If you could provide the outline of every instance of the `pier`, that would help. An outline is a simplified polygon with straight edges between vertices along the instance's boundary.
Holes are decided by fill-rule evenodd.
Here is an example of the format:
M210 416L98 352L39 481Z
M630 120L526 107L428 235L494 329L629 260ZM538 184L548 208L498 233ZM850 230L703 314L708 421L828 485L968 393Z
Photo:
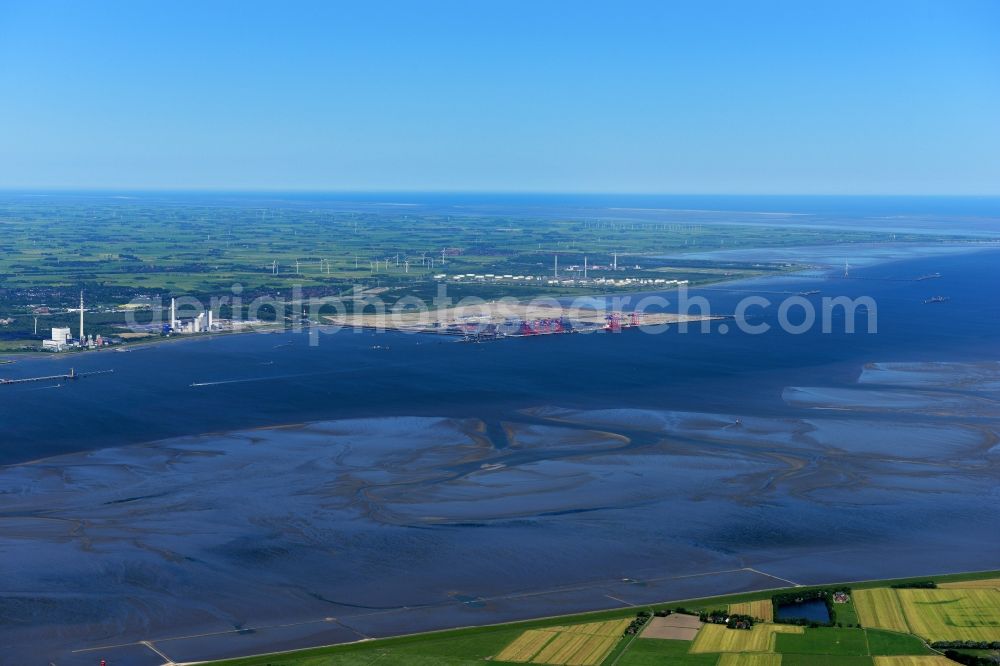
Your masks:
M75 380L90 376L114 373L113 369L95 371L79 373L73 368L66 374L61 374L26 378L12 379L0 378L0 384L4 385L13 384L18 384L45 381L56 381Z

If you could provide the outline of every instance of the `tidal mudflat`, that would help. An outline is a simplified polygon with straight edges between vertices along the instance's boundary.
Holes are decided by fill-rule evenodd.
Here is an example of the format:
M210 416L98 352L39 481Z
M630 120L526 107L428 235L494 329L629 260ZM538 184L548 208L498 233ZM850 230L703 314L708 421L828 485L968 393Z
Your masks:
M0 638L10 647L51 644L54 663L85 663L94 654L74 649L152 639L172 659L185 660L312 643L328 643L413 630L651 601L690 594L875 575L983 568L995 562L998 546L983 536L1000 530L1000 519L985 498L995 493L997 420L962 421L938 414L919 424L899 420L876 388L852 389L874 394L858 411L840 401L833 417L809 404L783 417L629 409L587 410L547 407L522 410L495 428L476 418L410 417L340 420L191 437L71 454L0 470L4 504L0 545L7 561ZM885 405L886 415L872 416L873 405Z

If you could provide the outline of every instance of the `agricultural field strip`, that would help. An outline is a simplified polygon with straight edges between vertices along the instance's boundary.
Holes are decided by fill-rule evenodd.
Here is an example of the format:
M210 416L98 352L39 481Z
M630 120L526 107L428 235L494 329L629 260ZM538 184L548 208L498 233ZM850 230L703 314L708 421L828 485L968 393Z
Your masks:
M983 641L1000 640L1000 590L990 587L978 587L956 588L952 587L943 589L904 589L878 588L855 591L855 605L863 626L914 634L930 641L960 640Z
M528 662L551 640L559 634L553 631L532 629L526 631L496 655L496 660L511 662Z
M720 657L716 666L780 666L782 659L782 655L762 653L750 654L724 653Z
M856 589L853 594L854 603L861 625L865 627L884 629L904 633L912 633L894 589L889 588Z
M952 666L956 663L942 656L874 656L874 662L875 666Z
M588 636L583 644L565 660L556 663L574 666L593 666L602 662L620 638L616 638L595 636Z
M753 652L774 652L776 633L791 633L798 634L806 632L804 627L791 625L757 624L750 630L729 629L723 625L709 624L702 627L689 650L692 653Z
M730 604L728 608L730 614L734 614L749 615L762 621L769 622L773 622L773 602L769 599L759 600Z
M969 581L948 582L937 585L939 589L996 589L1000 590L1000 578L985 579Z
M570 664L586 666L599 663L611 649L618 639L614 638L582 634L565 634L560 634L532 659L532 663L561 665Z
M630 621L629 619L569 625L552 626L545 629L534 629L526 631L495 656L496 660L523 663L566 664L584 666L599 663L619 640Z
M961 640L978 641L1000 641L1000 591L993 589L974 588L961 590L947 589L900 589L896 592L912 632L931 641Z
M563 625L552 627L552 630L566 633L583 634L610 637L620 637L631 621L628 617L624 619L599 622L595 622L576 625Z

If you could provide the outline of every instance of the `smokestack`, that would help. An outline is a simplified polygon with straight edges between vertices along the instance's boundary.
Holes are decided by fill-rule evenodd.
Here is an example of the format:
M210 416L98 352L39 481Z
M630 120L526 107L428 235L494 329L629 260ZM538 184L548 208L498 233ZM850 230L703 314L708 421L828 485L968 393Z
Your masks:
M558 255L554 255L554 278L558 278Z
M171 298L170 325L171 329L176 329L176 298Z
M80 296L80 304L79 327L79 338L82 346L84 339L84 301L83 292L81 289Z
M213 312L210 308L208 311L207 318L207 322L208 330L210 331L212 327L213 319Z

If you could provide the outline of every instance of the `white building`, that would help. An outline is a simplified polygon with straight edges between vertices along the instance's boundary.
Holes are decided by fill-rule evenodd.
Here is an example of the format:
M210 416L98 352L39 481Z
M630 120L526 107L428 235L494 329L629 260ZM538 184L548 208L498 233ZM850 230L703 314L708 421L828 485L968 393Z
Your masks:
M51 338L43 341L42 346L44 350L55 351L62 351L66 349L68 345L68 341L70 337L70 328L53 328L51 331Z

